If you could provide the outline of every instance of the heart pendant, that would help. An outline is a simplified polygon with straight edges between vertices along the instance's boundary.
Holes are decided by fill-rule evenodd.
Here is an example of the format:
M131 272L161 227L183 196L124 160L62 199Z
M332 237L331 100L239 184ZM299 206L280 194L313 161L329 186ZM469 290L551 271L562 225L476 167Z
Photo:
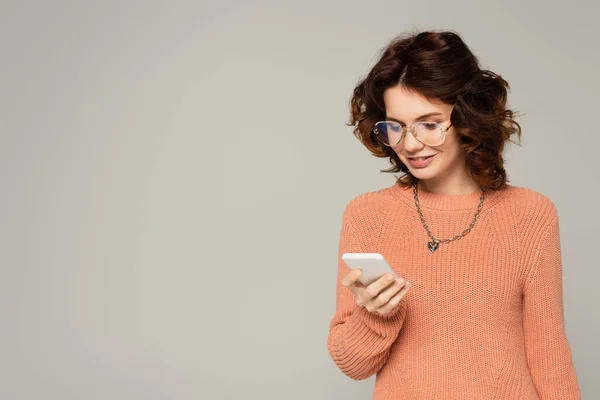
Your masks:
M432 253L436 251L439 245L439 242L433 241L432 242L428 242L428 247L429 249Z

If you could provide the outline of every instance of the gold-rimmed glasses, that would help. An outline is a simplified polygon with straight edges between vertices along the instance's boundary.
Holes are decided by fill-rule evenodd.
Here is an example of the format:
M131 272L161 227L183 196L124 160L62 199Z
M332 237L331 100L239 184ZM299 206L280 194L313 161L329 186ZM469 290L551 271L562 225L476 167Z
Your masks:
M433 146L439 146L445 141L446 133L450 128L451 124L447 127L444 127L438 123L434 122L416 121L408 129L418 141L426 145ZM375 124L374 132L377 139L383 144L390 147L396 146L404 137L407 130L405 126L395 121L380 121Z

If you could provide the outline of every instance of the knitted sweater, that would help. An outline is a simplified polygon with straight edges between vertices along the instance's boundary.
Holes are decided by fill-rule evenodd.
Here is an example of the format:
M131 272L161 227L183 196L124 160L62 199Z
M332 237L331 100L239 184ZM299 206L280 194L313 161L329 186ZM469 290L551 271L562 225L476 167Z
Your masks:
M562 268L557 208L549 198L533 190L507 185L503 189L486 191L484 205L473 229L461 239L445 244L432 253L427 246L429 239L415 207L413 189L396 185L356 196L345 207L341 224L336 291L336 310L329 327L328 344L329 355L345 375L360 381L376 374L374 399L423 400L434 399L563 400L580 399L580 391L564 324L562 281ZM342 278L350 269L340 258L344 252L380 252L398 275L411 283L408 292L391 313L383 316L357 305L354 294L341 283ZM479 202L481 191L463 195L442 195L419 190L419 199L422 211L432 233L439 238L452 238L468 227Z

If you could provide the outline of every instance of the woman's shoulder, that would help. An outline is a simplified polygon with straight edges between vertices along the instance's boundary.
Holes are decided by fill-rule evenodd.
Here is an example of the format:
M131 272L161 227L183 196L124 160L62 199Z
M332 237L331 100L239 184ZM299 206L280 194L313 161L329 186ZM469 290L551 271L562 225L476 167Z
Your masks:
M394 204L395 198L393 191L394 186L376 190L360 193L350 198L345 207L345 212L357 215L365 215L383 217Z
M524 223L530 222L534 220L542 223L551 221L558 216L558 211L555 202L547 195L539 191L526 187L516 186L507 184L502 190L506 191L504 207L516 213L520 220Z
M539 207L544 207L542 208L551 207L549 208L555 207L555 204L551 198L547 195L543 193L527 187L516 186L507 184L505 189L509 195L509 198L513 201L524 206Z

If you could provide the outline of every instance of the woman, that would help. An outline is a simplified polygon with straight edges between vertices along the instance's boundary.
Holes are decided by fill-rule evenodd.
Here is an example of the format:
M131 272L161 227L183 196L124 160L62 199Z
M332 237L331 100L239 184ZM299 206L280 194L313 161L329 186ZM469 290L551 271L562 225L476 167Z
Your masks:
M520 138L521 129L507 105L508 84L501 76L479 68L479 62L459 36L452 32L424 32L396 37L382 52L380 58L365 79L356 86L351 103L351 124L357 137L376 157L389 157L393 167L381 172L403 172L393 186L360 195L348 202L343 214L340 240L335 314L330 322L328 351L339 368L348 376L359 381L376 374L374 399L580 399L580 391L564 326L561 257L557 209L550 199L532 190L508 185L502 154L505 142L515 135ZM382 253L400 278L394 283L385 276L366 287L359 282L360 269L350 270L340 258L344 252Z

